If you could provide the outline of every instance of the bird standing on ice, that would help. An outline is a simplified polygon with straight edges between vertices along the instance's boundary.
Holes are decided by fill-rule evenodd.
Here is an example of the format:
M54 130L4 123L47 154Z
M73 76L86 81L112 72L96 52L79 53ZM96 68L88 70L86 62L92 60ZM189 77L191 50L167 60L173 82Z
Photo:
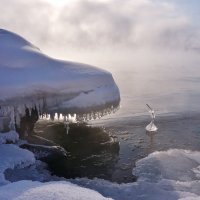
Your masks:
M155 111L147 104L146 104L149 109L149 113L150 113L152 119L150 123L150 125L149 123L146 127L146 131L153 132L157 131L159 129L155 126L154 122L155 118Z

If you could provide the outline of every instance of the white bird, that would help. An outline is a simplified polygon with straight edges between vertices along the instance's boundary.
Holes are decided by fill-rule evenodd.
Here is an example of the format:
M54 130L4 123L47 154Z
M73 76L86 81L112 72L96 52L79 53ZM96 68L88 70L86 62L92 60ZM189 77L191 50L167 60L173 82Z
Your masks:
M150 123L150 125L149 123L146 127L146 131L153 132L158 130L159 129L155 126L154 122L155 118L155 111L147 104L146 104L149 109L149 113L150 113L152 119Z

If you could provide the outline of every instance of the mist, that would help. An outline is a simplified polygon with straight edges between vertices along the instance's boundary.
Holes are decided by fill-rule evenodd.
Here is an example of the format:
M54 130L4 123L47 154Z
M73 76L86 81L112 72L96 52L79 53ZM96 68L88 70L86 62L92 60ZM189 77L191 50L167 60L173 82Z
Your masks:
M178 61L181 53L186 54L191 51L187 57L192 56L193 61L193 54L199 53L200 43L199 32L199 27L192 22L191 16L186 13L172 1L140 0L129 0L87 1L79 0L67 2L61 6L57 6L49 0L28 0L0 0L0 10L1 16L0 21L1 27L15 32L26 38L41 49L44 52L54 57L59 58L79 61L99 65L103 64L104 68L108 67L111 68L116 67L115 60L118 62L133 62L140 66L140 60L144 66L144 57L149 65L149 58L158 57L156 60L163 60L163 56L175 58L174 54L178 53ZM144 56L135 56L139 54ZM130 66L129 64L124 64Z
M178 80L186 76L199 73L200 59L199 55L200 51L200 31L199 26L194 15L189 12L178 4L178 0L165 1L151 0L97 0L99 1L85 0L67 1L57 5L55 2L48 0L0 0L0 10L1 16L0 21L1 27L17 33L24 37L35 45L39 47L41 51L55 58L91 64L105 69L111 72L120 88L122 95L128 92L134 95L143 95L149 92L157 94L161 91L167 92L169 88L176 91L182 87L180 84L175 86L166 80ZM153 79L164 80L158 89L157 84L150 86Z

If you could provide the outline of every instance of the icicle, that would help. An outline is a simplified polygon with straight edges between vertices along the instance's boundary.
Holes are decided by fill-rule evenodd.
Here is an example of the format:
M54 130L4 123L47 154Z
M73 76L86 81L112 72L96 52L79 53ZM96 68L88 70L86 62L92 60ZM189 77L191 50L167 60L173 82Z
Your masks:
M59 116L59 121L64 121L64 115L63 117L62 112Z
M47 114L47 120L50 121L51 119L51 118L50 114Z
M69 113L68 116L68 121L71 122L72 117Z
M64 122L65 130L66 128L66 134L68 135L70 127L69 126L69 120L67 119L67 115Z
M83 114L83 118L82 116L84 122L87 121L87 115L85 114Z
M58 113L55 113L54 117L54 121L57 121L58 119Z
M10 112L10 121L9 126L10 130L15 130L15 116L14 107L13 107Z
M77 119L76 118L76 114L74 114L72 118L71 116L71 121L72 123L76 123Z

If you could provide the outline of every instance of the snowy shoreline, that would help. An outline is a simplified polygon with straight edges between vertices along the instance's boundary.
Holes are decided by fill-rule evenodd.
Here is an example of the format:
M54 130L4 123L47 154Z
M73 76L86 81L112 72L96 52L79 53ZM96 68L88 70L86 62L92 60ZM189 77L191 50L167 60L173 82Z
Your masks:
M14 131L3 133L1 131L12 130L19 126L22 119L26 120L30 118L32 113L41 115L55 112L68 114L70 109L74 112L78 109L89 110L93 113L93 108L101 109L107 106L118 106L120 99L120 95L119 90L111 74L96 67L78 63L53 59L44 54L36 47L15 33L0 29L0 37L1 41L0 50L0 87L1 93L0 100L0 200L62 200L67 199L71 200L92 199L139 200L199 200L200 196L200 152L180 149L170 149L166 151L157 151L137 161L132 173L139 178L136 182L118 184L97 178L91 179L86 178L66 179L52 176L32 152L19 147L20 142L18 134ZM6 180L11 169L16 170L20 179L16 177L12 177L13 182ZM27 134L26 127L29 123L24 123L25 128L24 132ZM37 147L30 144L30 148ZM36 146L42 149L44 146Z
M119 106L120 100L120 94L119 89L114 80L111 73L94 66L69 61L65 61L51 58L43 53L36 47L25 39L14 33L6 30L0 29L0 37L1 41L0 50L0 89L1 93L0 98L0 131L9 130L7 129L13 130L15 125L15 128L20 129L22 118L26 121L25 116L28 115L28 117L33 113L33 119L31 123L35 123L37 121L38 115L49 114L53 115L56 113L64 115L77 113L78 114L85 114L98 111L112 107L115 108ZM21 126L33 126L25 124Z
M167 151L155 152L137 162L136 166L133 170L133 173L138 176L137 182L124 184L113 183L102 179L95 179L91 180L86 178L80 178L67 180L67 179L51 177L48 173L49 182L44 183L36 181L27 180L19 181L11 183L5 180L4 175L4 171L8 168L16 168L14 167L22 168L34 165L35 161L36 161L34 155L28 151L20 148L14 144L0 144L0 156L1 160L0 167L1 171L0 200L35 200L39 198L46 200L54 199L55 198L60 200L68 198L69 199L107 199L107 198L119 200L145 199L160 200L175 200L179 199L184 200L198 200L200 195L199 189L200 187L200 152L182 150L178 149L172 149ZM37 180L41 180L39 176ZM75 191L73 193L69 191ZM8 137L10 141L12 140Z

